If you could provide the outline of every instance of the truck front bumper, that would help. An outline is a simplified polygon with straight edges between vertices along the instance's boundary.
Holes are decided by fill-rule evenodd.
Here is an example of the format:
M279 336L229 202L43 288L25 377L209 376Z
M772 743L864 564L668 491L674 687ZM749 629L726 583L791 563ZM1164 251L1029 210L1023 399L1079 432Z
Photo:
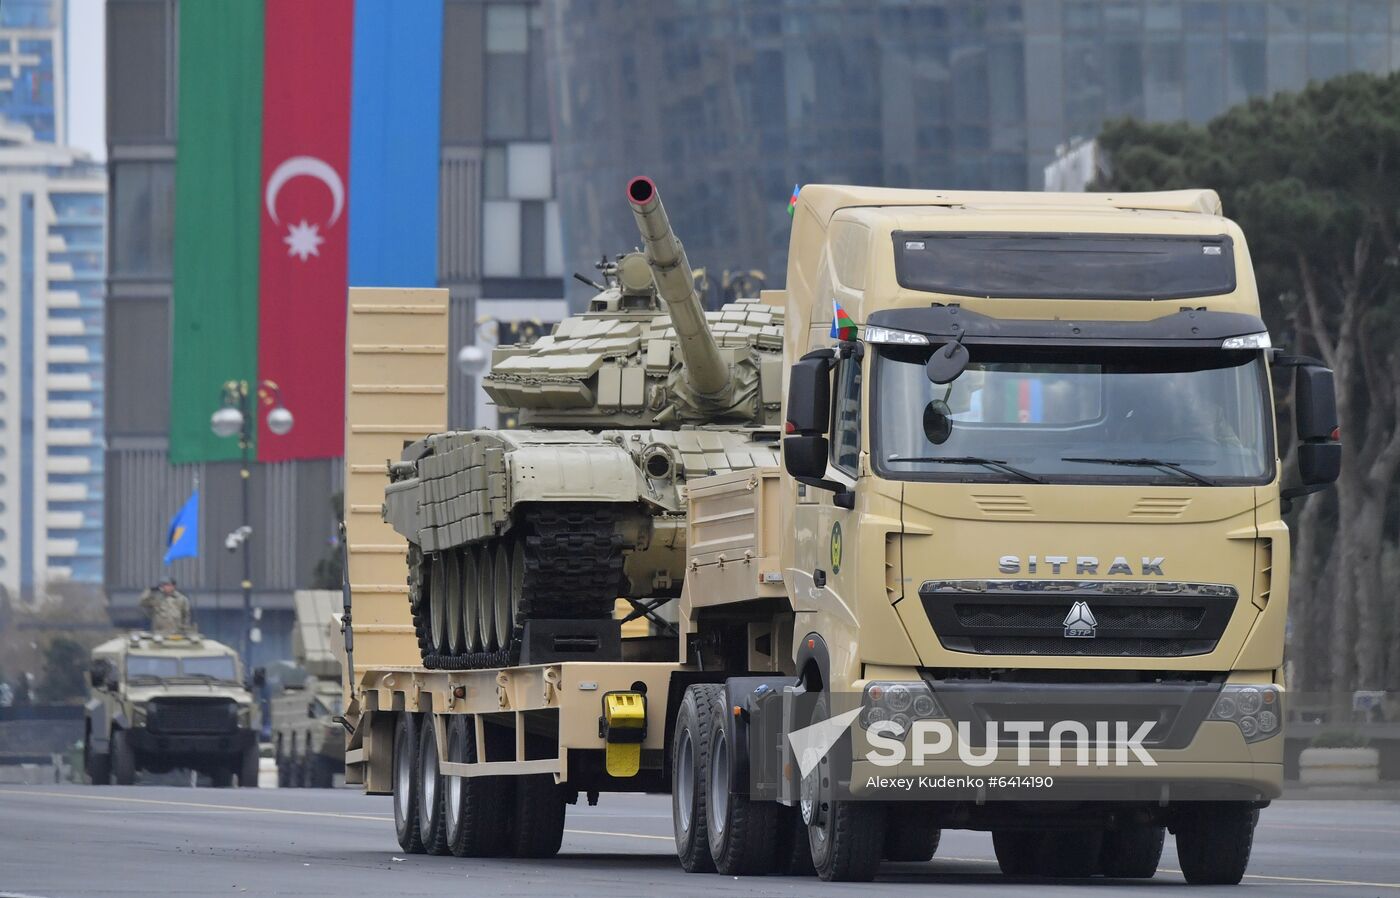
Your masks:
M256 731L246 728L220 733L176 733L154 732L144 727L138 727L129 731L129 737L137 754L186 757L201 757L239 754L251 745L256 745Z

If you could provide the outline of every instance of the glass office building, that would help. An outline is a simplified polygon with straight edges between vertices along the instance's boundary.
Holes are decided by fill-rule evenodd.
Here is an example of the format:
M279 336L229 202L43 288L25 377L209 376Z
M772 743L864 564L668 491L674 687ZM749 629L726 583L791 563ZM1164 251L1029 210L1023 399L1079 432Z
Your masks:
M1105 120L1122 116L1203 122L1238 102L1353 71L1389 72L1400 63L1400 4L1386 0L704 0L655 0L644 5L603 0L563 0L548 7L556 114L556 163L567 260L631 247L638 241L621 193L628 177L643 172L656 178L694 263L715 271L761 269L771 287L783 283L789 223L785 205L795 183L842 182L940 188L1038 189L1058 147L1076 137L1092 138Z

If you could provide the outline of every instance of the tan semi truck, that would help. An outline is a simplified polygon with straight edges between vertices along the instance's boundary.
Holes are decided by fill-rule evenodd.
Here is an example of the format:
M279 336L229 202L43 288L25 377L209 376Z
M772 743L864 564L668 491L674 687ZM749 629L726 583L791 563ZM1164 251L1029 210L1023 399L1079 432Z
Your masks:
M828 880L871 879L883 860L928 860L944 827L989 831L1006 874L1153 876L1169 830L1189 882L1238 882L1245 872L1258 811L1280 793L1289 545L1283 504L1335 480L1340 455L1331 371L1270 346L1244 236L1209 190L1123 195L943 192L807 185L795 207L786 286L738 309L705 314L686 286L688 267L648 179L628 184L654 283L620 259L588 313L557 329L527 366L519 348L502 352L514 401L577 409L635 383L629 421L567 434L559 414L506 439L444 433L447 308L445 291L351 289L347 381L347 780L393 798L401 847L435 854L545 856L558 851L567 803L611 791L671 791L678 857L689 872L818 874ZM553 503L616 503L605 520L635 522L608 532L616 594L645 609L679 592L671 648L616 637L591 609L572 618L534 617L519 598L548 591L517 558L536 551ZM731 373L750 359L760 409L774 374L751 327L756 304L781 314L781 467L759 451L776 428L759 410L713 434L703 412L677 426L676 396L683 416L732 387L711 349L720 342ZM1293 378L1291 415L1276 429L1271 372ZM509 663L441 648L472 642Z

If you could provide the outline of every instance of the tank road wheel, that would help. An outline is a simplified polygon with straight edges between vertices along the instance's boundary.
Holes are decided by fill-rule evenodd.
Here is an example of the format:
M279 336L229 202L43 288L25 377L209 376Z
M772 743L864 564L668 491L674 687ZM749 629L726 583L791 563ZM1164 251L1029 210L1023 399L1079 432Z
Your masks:
M555 783L552 774L533 774L517 777L514 807L513 846L515 856L521 858L548 858L557 854L561 845L565 822L566 800L563 788Z
M493 561L494 570L493 585L493 613L495 638L498 648L506 648L510 646L515 636L515 611L518 604L518 592L514 589L513 558L514 540L502 541L495 547ZM523 569L523 555L520 563Z
M479 549L477 557L477 620L481 652L494 652L499 647L495 641L495 631L493 610L495 554L489 544Z
M886 819L885 809L881 803L838 798L840 777L849 771L849 747L843 740L828 751L802 781L799 807L807 826L813 861L818 875L823 881L871 881L877 872L884 850ZM830 716L828 698L823 694L816 701L811 719L813 724L826 720Z
M479 563L480 547L464 547L463 552L462 586L464 599L463 614L463 638L467 653L474 653L482 650L480 622Z
M445 553L444 567L446 576L446 586L445 590L446 612L445 632L446 636L446 653L455 656L464 653L465 649L463 631L464 594L462 576L464 549L455 549Z
M440 772L433 716L429 714L422 717L419 736L416 790L418 798L418 827L424 851L432 855L443 855L448 853L445 819L445 797L444 782Z
M708 758L715 726L715 710L722 698L723 686L709 684L696 684L686 689L676 722L672 745L672 788L674 837L681 865L688 873L706 873L715 871L707 829Z
M130 744L127 731L118 729L112 733L110 744L111 750L111 768L113 779L117 785L132 785L135 779L136 767L134 748Z
M419 828L418 795L416 785L417 758L419 738L417 720L412 713L400 713L398 717L394 741L392 787L395 827L398 841L403 851L411 853L424 853L424 846Z
M461 777L448 776L443 779L445 806L445 831L450 851L457 857L491 857L507 854L509 827L500 815L512 802L507 778L496 776ZM448 727L447 760L456 763L474 763L477 758L474 718L456 714Z
M727 875L761 875L777 872L780 863L779 852L782 846L779 834L780 811L785 809L773 801L754 801L746 794L731 794L731 780L735 763L730 747L733 718L727 711L722 688L714 698L713 723L707 762L707 833L710 850L717 872Z
M409 590L408 595L412 619L419 646L420 654L426 668L438 667L437 652L432 640L428 607L431 581L431 566L424 558L420 547L416 544L409 542L406 559L408 571L407 583Z
M1211 884L1235 885L1240 882L1246 870L1251 852L1254 829L1258 818L1258 810L1244 802L1195 802L1185 808L1174 821L1178 859L1186 881L1194 885Z
M260 757L259 749L256 740L244 748L240 758L239 773L239 787L244 788L258 788Z
M1104 833L1100 861L1101 871L1107 878L1151 878L1155 875L1164 846L1165 827L1152 825L1130 825Z
M429 585L429 614L431 641L434 650L440 655L451 655L448 627L449 582L447 570L449 566L449 553L439 552L432 555Z

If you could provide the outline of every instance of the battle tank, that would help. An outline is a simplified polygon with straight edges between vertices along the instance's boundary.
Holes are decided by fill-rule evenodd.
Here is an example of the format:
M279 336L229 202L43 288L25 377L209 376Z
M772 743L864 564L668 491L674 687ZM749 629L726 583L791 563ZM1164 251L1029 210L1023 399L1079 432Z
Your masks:
M500 409L516 414L519 428L438 433L411 444L390 468L383 518L408 539L409 599L423 663L428 668L479 668L567 659L574 651L602 661L621 652L613 605L626 598L644 615L679 594L685 566L685 484L689 478L778 463L783 310L758 300L740 300L706 313L693 285L692 270L651 180L641 176L628 183L627 196L642 238L642 249L599 264L603 281L585 313L567 319L532 343L497 348L482 387Z

